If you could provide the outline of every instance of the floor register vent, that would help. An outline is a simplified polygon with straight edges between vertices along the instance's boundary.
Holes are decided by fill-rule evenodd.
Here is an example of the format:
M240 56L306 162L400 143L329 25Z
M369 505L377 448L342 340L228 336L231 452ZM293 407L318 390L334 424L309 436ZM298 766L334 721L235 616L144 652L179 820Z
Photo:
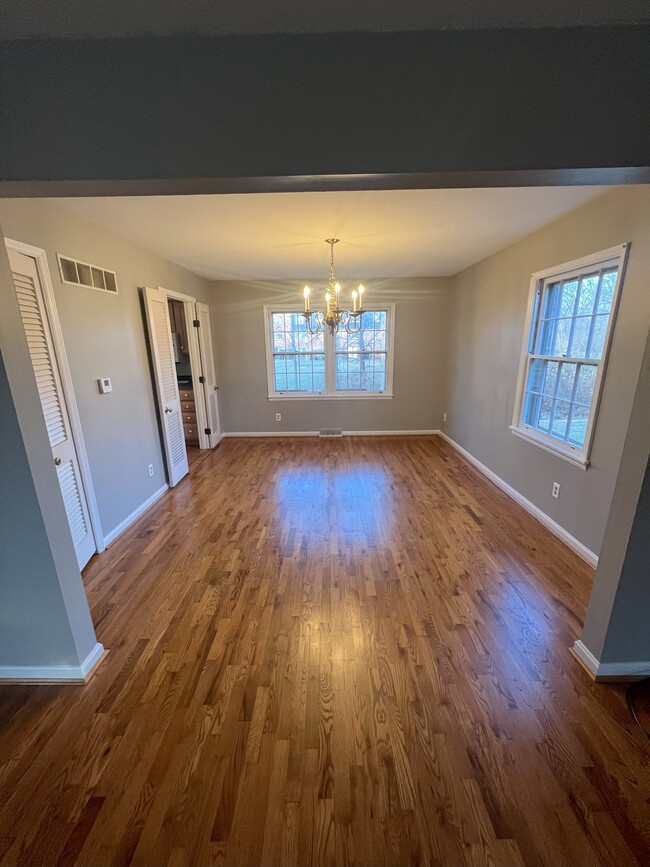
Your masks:
M342 429L320 429L319 434L320 438L342 438Z

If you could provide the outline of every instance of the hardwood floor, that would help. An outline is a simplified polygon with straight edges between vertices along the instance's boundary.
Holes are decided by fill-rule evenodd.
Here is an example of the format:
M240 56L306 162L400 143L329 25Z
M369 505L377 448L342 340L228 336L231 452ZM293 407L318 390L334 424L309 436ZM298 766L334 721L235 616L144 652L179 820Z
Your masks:
M85 580L99 639L111 650L87 686L0 686L0 864L51 867L259 865L470 865L576 867L650 865L650 749L626 709L623 687L592 683L568 650L579 633L592 578L591 569L438 438L385 438L228 440L193 466L191 475L88 567Z
M188 461L188 465L191 467L192 465L198 458L203 457L202 450L198 446L186 445L186 449Z

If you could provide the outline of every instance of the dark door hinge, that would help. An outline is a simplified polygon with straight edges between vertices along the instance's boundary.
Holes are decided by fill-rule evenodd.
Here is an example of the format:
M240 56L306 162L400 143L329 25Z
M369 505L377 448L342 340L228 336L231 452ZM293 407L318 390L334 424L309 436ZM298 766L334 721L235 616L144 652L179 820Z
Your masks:
M200 326L200 322L198 319L194 319L193 322L193 326L197 328L201 327Z
M206 378L203 376L199 376L199 383L205 384L204 383L206 382Z
M205 427L204 432L207 435L211 435L212 431L211 432L211 428L206 428Z

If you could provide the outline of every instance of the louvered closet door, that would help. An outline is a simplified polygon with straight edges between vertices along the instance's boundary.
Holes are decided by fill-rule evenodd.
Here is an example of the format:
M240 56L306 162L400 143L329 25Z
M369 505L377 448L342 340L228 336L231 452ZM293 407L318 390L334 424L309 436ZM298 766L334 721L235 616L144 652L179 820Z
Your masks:
M16 292L43 411L65 508L80 570L86 565L96 548L89 517L89 513L73 439L44 302L42 289L35 260L10 248L8 252Z
M196 307L199 324L198 333L202 368L205 381L203 385L204 397L209 428L211 432L208 436L210 449L218 443L222 436L221 431L215 366L209 307L202 303L197 302Z
M163 428L163 436L170 486L176 485L189 471L185 442L170 323L167 296L161 291L145 287L146 313L153 359L156 386Z

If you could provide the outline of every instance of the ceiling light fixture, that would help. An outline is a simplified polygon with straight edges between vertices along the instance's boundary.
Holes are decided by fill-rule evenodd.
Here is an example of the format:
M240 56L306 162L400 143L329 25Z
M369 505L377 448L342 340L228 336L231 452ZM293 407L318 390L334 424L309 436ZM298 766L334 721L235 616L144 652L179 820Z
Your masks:
M358 290L352 291L353 309L351 310L339 307L339 299L341 288L334 275L334 245L340 242L338 238L330 238L325 241L330 247L330 263L328 287L325 294L325 310L312 311L310 304L311 288L307 285L303 289L304 305L304 310L302 314L305 318L308 330L312 334L320 333L326 323L331 335L335 334L341 325L350 334L357 333L361 327L361 317L364 312L363 305L363 296L365 289L363 285L359 285Z

